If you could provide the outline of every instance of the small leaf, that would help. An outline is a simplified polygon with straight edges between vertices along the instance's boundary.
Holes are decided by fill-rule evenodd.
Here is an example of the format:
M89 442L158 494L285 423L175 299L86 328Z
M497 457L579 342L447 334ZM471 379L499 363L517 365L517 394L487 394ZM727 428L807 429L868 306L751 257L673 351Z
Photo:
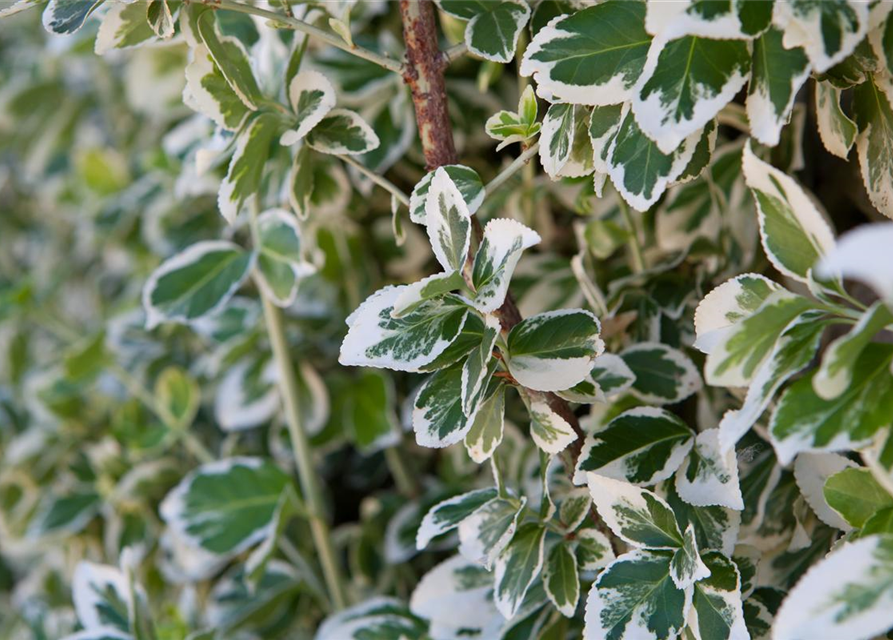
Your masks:
M554 546L550 552L546 561L543 572L543 582L547 596L561 614L567 617L573 617L580 594L580 582L578 574L576 557L565 543L559 543Z
M468 414L463 411L462 396L462 367L454 366L437 371L428 378L417 395L412 415L412 425L416 435L416 441L420 446L442 448L460 441L466 436L474 421L478 406L472 406Z
M547 454L555 455L566 449L569 444L577 440L577 434L566 420L553 411L547 402L543 400L535 400L530 403L529 411L531 419L530 428L531 436L538 447Z
M102 55L113 49L123 49L136 46L151 39L156 35L146 19L146 6L142 3L114 3L107 13L103 16L95 41L94 50L97 55Z
M621 356L636 378L632 388L635 394L647 402L662 405L680 402L700 389L702 382L697 369L689 358L681 351L659 343L639 343L622 351Z
M860 468L846 468L828 477L824 487L824 496L829 506L842 516L847 523L856 528L861 528L870 517L878 511L893 506L893 498L884 488L879 485L868 469Z
M163 410L173 421L170 427L177 429L187 429L192 423L198 410L201 400L201 392L197 383L181 368L174 366L169 366L161 372L156 380L154 390L156 401Z
M488 315L485 319L485 325L484 334L479 348L471 351L463 366L461 376L461 395L462 409L466 416L470 415L479 407L481 394L485 391L494 370L491 366L496 341L500 333L501 325L497 317Z
M321 73L310 70L304 70L292 78L288 91L290 105L295 115L294 127L282 135L280 143L287 146L294 145L308 134L335 107L336 101L335 91L331 84Z
M699 552L694 527L690 524L686 529L683 535L683 545L675 551L670 564L670 576L677 588L684 590L689 588L697 582L712 575L709 568L704 563Z
M42 19L44 28L51 33L63 35L74 33L80 29L88 17L102 4L103 0L50 0L43 12Z
M302 259L301 233L294 215L282 209L269 209L257 217L257 282L266 295L278 306L289 307L297 297L299 282L303 278L316 272L316 267Z
M835 156L846 159L850 150L855 142L858 131L856 124L843 111L840 105L842 90L835 87L828 81L816 81L815 86L815 105L817 126L820 137L826 149Z
M461 272L455 270L454 272L434 274L412 284L407 285L394 303L392 314L393 318L400 318L413 311L426 301L465 287L465 282Z
M576 553L580 569L584 571L597 571L609 565L615 558L610 541L606 535L597 529L593 528L583 528L576 533L577 546Z
M509 219L492 219L487 223L481 244L475 256L472 271L472 284L475 289L475 296L472 302L476 309L484 313L490 313L501 307L507 294L510 281L516 265L523 251L539 242L541 238L537 233L517 221Z
M734 325L756 312L771 293L783 289L780 285L759 274L744 274L729 280L712 290L699 304L696 310L694 320L697 339L694 346L703 352L709 354L724 335L728 334Z
M473 491L455 496L439 503L430 509L424 517L416 537L416 545L419 550L424 549L432 539L458 527L463 520L472 515L485 504L497 496L496 488L488 488Z
M503 63L509 63L514 56L520 34L527 22L530 15L530 7L522 0L496 0L489 2L469 2L465 0L438 0L438 6L446 13L456 18L468 21L465 32L465 41L471 53L486 60Z
M435 257L446 271L460 271L465 263L470 244L471 232L471 214L460 192L445 170L439 168L432 179L426 200L426 223L428 235Z
M675 482L680 497L691 505L700 507L721 506L742 511L744 504L738 478L738 464L734 448L723 452L720 447L718 429L708 429L698 434L688 463L679 468Z
M447 174L459 192L471 215L475 214L478 209L484 201L485 191L479 175L474 170L462 165L446 165L441 167ZM426 224L426 203L432 180L437 171L431 171L415 185L410 198L410 219L417 224Z
M201 38L227 82L247 107L252 110L256 110L262 98L261 93L251 67L250 58L241 41L234 37L220 35L215 11L205 11L196 18L196 25Z
M777 3L773 21L785 31L783 43L786 48L800 46L804 48L810 61L817 72L824 72L848 56L864 38L868 24L868 5L850 0L840 2L826 3Z
M677 525L673 511L665 501L650 491L638 488L626 482L611 479L589 472L587 476L587 482L595 505L604 522L614 534L633 546L657 549L676 549L683 545L683 538Z
M551 105L544 118L542 126L539 154L543 168L550 177L557 178L561 170L571 157L575 127L575 115L576 109L573 104L556 103Z
M521 526L505 549L497 557L494 567L494 599L497 609L507 620L515 615L532 583L539 575L543 565L544 544L546 531L539 522L531 522Z
M183 98L185 104L197 112L210 118L219 126L229 131L236 132L241 128L247 116L252 112L228 83L216 64L206 45L198 44L192 51L192 59L186 67L186 85ZM129 4L116 4L115 7L130 7L139 6L139 3Z
M274 114L262 113L251 121L245 129L236 136L236 147L226 177L221 184L218 195L218 206L222 216L230 224L234 224L245 202L260 191L265 163L269 157L271 144L280 129L280 122Z
M503 385L499 385L496 390L482 402L475 416L471 427L465 437L465 445L471 459L480 464L490 458L503 439L505 406L505 393Z
M514 535L521 517L524 511L527 500L525 496L520 502L501 498L494 498L461 522L459 526L460 552L468 560L484 565L489 569L496 558L507 545Z
M722 554L714 551L705 554L702 559L710 573L710 576L695 583L692 601L692 612L689 617L691 630L695 640L711 640L715 638L725 638L729 640L750 640L750 636L746 628L740 586L740 576L734 563Z
M307 144L316 151L329 154L346 155L360 155L378 148L380 144L379 138L370 126L357 113L344 109L334 108L306 135Z

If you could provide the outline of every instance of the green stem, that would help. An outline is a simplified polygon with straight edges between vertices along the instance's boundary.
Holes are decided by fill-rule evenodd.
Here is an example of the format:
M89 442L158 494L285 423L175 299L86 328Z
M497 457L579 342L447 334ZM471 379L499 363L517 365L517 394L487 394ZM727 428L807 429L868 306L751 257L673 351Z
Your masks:
M352 45L346 42L338 36L334 34L292 17L232 0L216 0L211 6L221 9L233 11L256 16L270 20L284 27L305 33L329 45L376 64L393 72L402 74L404 66L401 62L356 45Z
M467 54L468 50L468 45L464 42L450 47L442 52L443 59L447 65L453 62L459 58Z
M419 489L418 484L410 470L408 463L405 458L401 437L401 441L395 445L384 450L384 454L390 471L398 490L405 497L411 498L419 496Z
M524 218L527 225L533 227L534 225L535 208L534 195L535 166L533 162L529 162L524 165L522 172L523 193L522 204L522 209ZM528 36L526 30L522 30L518 41L517 60L521 60L528 44ZM528 77L519 76L518 84L519 94L519 101L525 90L530 85L530 81Z
M357 169L361 173L367 177L373 182L387 191L399 201L404 206L409 208L409 197L394 184L382 176L373 172L351 156L343 155L337 155L341 160Z
M645 269L645 263L643 258L642 249L639 240L637 227L627 204L622 198L618 197L619 206L622 214L627 225L629 234L628 246L632 265L632 269L634 273L642 273Z
M489 195L506 183L516 172L527 164L530 159L536 155L539 149L539 141L527 148L521 155L520 155L507 167L494 177L485 187L486 193Z

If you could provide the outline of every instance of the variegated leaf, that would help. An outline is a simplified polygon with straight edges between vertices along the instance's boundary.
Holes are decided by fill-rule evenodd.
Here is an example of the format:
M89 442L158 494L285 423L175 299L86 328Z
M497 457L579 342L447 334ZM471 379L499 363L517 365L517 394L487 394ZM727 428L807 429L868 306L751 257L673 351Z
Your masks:
M380 142L379 137L366 121L356 113L346 109L336 108L329 111L312 129L306 136L306 142L311 148L322 153L342 155L360 155L379 148Z
M520 526L509 543L496 559L494 565L494 600L497 608L506 619L511 619L517 612L529 588L542 570L544 559L544 546L546 530L539 522L530 522Z
M461 522L458 529L460 541L459 551L466 558L474 562L485 565L489 569L496 558L508 544L514 535L528 499L524 496L520 501L498 497L488 502L469 517Z
M464 442L469 455L474 462L481 463L490 458L503 439L505 406L505 388L500 384L493 393L483 399L470 428L466 434Z
M522 252L540 241L539 234L513 219L501 218L491 220L487 223L481 244L475 256L472 271L472 284L475 289L475 296L472 303L480 312L489 313L501 307L505 299L513 272Z
M536 399L531 402L529 408L531 420L530 429L531 436L538 447L547 454L555 455L561 452L570 444L576 440L578 436L568 422L554 411L545 400Z
M543 571L543 582L547 596L561 614L567 617L573 617L580 596L580 581L578 573L577 558L566 543L557 543L549 553Z
M419 550L424 549L432 539L458 527L463 520L471 515L485 504L497 496L496 488L488 488L473 491L455 496L439 503L430 509L424 517L416 535L416 545Z
M780 290L781 286L765 277L758 274L744 274L729 280L712 290L699 304L696 310L694 321L697 338L694 346L705 353L710 354L715 346L723 336L729 333L734 325L756 312L772 292Z
M868 25L869 9L868 4L852 0L842 0L834 2L814 2L799 0L794 2L777 2L774 18L775 23L784 30L783 44L786 48L803 47L816 71L824 72L848 56L865 36Z
M256 221L257 230L258 252L256 264L259 285L278 306L287 307L293 303L297 295L300 280L314 273L317 269L302 258L301 233L294 215L282 209L271 209L261 214Z
M674 554L670 564L670 576L677 588L683 590L688 589L697 582L712 575L709 568L704 563L699 552L695 530L690 523L683 535L683 544Z
M445 170L440 168L435 173L430 185L425 204L427 233L436 259L446 271L460 271L465 263L470 244L471 232L471 214L460 192Z
M647 402L663 405L680 402L700 389L703 383L697 369L689 357L681 351L659 343L643 342L632 346L623 351L620 355L635 377L632 389L635 394Z
M463 413L468 416L475 412L480 403L480 396L486 389L494 370L491 364L494 358L493 353L497 338L500 334L501 324L495 316L487 315L485 319L485 327L483 336L480 346L471 352L463 365L461 375L461 400Z
M418 444L425 447L442 448L458 442L464 438L472 426L479 406L477 397L472 403L467 414L463 411L462 391L463 367L454 366L439 370L428 378L416 396L412 417L412 424Z
M446 165L439 168L444 170L457 188L470 213L474 215L484 200L485 192L482 181L476 171L463 165ZM410 219L417 224L426 224L426 203L432 180L437 171L431 171L415 185L410 198Z
M321 73L310 70L304 70L293 77L289 83L288 94L291 107L295 117L292 127L281 136L280 143L287 146L294 145L302 139L335 107L336 101L335 91L332 85Z
M869 285L887 304L893 311L893 270L885 259L893 237L893 223L884 223L863 226L848 232L842 236L836 245L826 257L822 259L817 270L818 274L825 277L842 277L861 281Z
M152 29L146 19L146 6L141 2L134 3L113 3L111 8L103 17L96 38L94 50L97 55L102 55L113 49L124 49L136 46L154 38L156 34Z
M745 622L738 569L732 561L718 552L709 552L703 556L703 560L710 573L709 577L694 583L692 605L687 617L688 627L695 640L711 640L715 638L722 638L726 640L751 640Z
M893 136L887 134L893 128L893 81L888 77L870 77L867 81L856 88L853 96L855 116L859 131L856 141L856 147L864 185L872 203L880 212L889 218L893 218Z
M194 110L210 118L219 126L229 131L238 131L251 111L232 88L217 66L205 44L199 44L191 50L192 59L185 69L186 85L183 96L185 104ZM139 5L129 5L121 4L115 6L131 7Z
M231 160L227 174L220 186L218 194L218 206L221 214L229 224L234 224L241 211L244 204L260 190L265 165L269 156L271 143L279 132L280 124L278 117L270 113L262 113L257 116L237 135L235 151Z
M738 478L738 465L734 449L724 452L720 449L718 429L708 429L698 434L694 447L687 463L680 467L676 476L676 488L680 497L691 505L700 507L721 506L742 511L744 504Z
M465 41L471 53L487 60L502 63L509 63L514 56L520 34L527 22L530 15L530 9L525 0L438 0L438 4L445 13L468 22L465 32Z

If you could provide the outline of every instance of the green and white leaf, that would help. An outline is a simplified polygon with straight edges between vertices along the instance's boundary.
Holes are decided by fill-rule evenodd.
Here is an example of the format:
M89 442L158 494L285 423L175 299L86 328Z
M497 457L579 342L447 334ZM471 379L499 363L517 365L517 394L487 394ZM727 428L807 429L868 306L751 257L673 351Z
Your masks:
M204 11L196 18L195 25L199 35L213 58L216 65L232 89L249 109L256 110L263 97L259 88L252 69L249 55L241 41L236 37L220 35L215 11Z
M417 533L416 540L416 545L419 550L424 549L432 539L458 527L463 520L471 515L485 504L497 496L496 488L486 488L465 493L448 499L439 503L430 509L424 517Z
M716 40L692 36L687 36L667 42L659 38L652 43L637 93L632 99L632 110L640 127L656 143L659 150L666 154L672 153L685 140L705 126L744 86L748 79L751 63L748 43L740 40Z
M604 533L593 527L588 527L578 530L575 537L577 544L576 552L579 568L583 571L597 571L603 569L616 559L609 539Z
M559 512L559 519L564 529L568 531L574 531L580 526L589 514L592 502L588 489L585 487L578 487L568 492L561 501Z
M746 183L751 190L757 203L761 241L767 256L772 264L783 274L801 282L806 282L808 271L815 266L817 261L834 247L834 234L805 191L791 177L758 158L748 144L744 149L743 166Z
M466 308L451 299L442 298L427 300L410 312L398 318L393 317L394 305L407 288L406 286L389 286L373 294L356 309L347 320L350 328L341 346L339 361L343 366L367 366L404 371L417 371L440 356L460 334L468 316Z
M460 543L459 551L468 560L486 566L489 570L496 558L508 544L514 535L528 499L523 496L520 501L501 498L494 498L461 522L458 528Z
M893 81L887 77L872 77L856 88L853 95L854 111L859 130L856 140L856 147L864 184L873 205L883 214L889 218L893 218L893 160L893 101Z
M436 171L430 185L425 204L427 233L436 259L446 271L460 271L465 263L470 244L471 232L471 214L459 190L446 171L441 168Z
M335 107L336 101L335 91L331 83L321 73L311 70L304 70L293 77L289 84L288 91L289 101L295 116L293 127L284 133L280 139L280 143L287 146L294 145L302 139Z
M155 37L155 33L146 19L146 8L142 1L130 4L124 3L113 3L111 7L103 17L97 34L94 46L94 52L98 55L102 55L113 49L124 49L137 46Z
M439 168L445 171L461 195L471 215L475 214L483 202L485 195L485 189L478 173L472 169L463 165L446 165ZM432 180L437 171L431 171L415 185L410 198L410 219L417 224L426 224L426 203Z
M335 108L329 111L322 120L318 122L306 136L306 143L313 149L323 153L341 155L360 155L376 149L380 146L380 141L377 135L367 122L358 114L347 109Z
M679 496L674 483L668 482L663 486L666 490L666 501L672 507L679 525L683 528L693 525L700 549L718 549L727 556L731 556L737 543L742 519L741 512L719 506L699 507L689 504Z
M218 206L222 216L230 224L234 224L244 204L260 190L265 164L269 157L270 147L280 128L280 122L274 114L262 113L256 117L237 135L235 150L226 176L220 186L218 194Z
M660 405L673 404L683 400L699 390L703 384L697 369L689 357L679 350L660 343L641 342L625 349L620 355L635 377L632 390L635 395L647 402Z
M558 543L550 551L543 570L543 582L546 594L561 614L567 617L573 617L580 596L580 583L576 556L566 543Z
M183 369L175 365L171 365L164 369L156 379L154 387L154 396L157 406L172 423L170 427L180 429L186 429L192 424L201 403L201 390L197 382Z
M683 537L677 525L673 511L667 503L653 492L636 487L624 481L619 481L589 472L587 476L587 483L595 506L602 519L614 534L632 546L653 549L676 549L683 545Z
M392 313L393 317L398 318L402 317L418 308L425 301L442 296L453 291L464 289L465 282L461 272L455 271L454 272L434 274L414 283L407 285L395 302Z
M771 293L783 289L780 285L759 274L742 274L725 282L711 291L699 304L695 313L694 322L697 339L693 345L704 353L710 354L723 337L728 334L737 323L756 312Z
M256 221L258 246L256 264L258 286L276 305L283 307L289 307L296 299L300 280L316 272L316 267L302 258L301 233L296 217L291 213L282 209L271 209L262 213Z
M112 627L100 627L95 629L85 630L66 636L61 640L134 640L133 636L128 633L124 633Z
M45 537L55 537L61 534L68 535L79 533L99 514L102 504L100 496L93 489L81 489L60 495L53 492L46 493L41 499L28 525L26 537L30 539L39 539Z
M103 0L50 0L42 15L42 22L45 29L51 33L63 35L74 33L80 29L88 17L102 4Z
M525 0L438 0L437 4L445 13L468 22L465 32L465 42L472 54L493 62L506 63L510 62L514 56L520 34L530 17L530 9Z
M541 450L550 455L556 455L566 448L579 437L568 422L554 411L544 399L535 399L529 404L530 424L530 432L534 442Z
M556 179L564 166L571 156L575 131L575 116L577 109L575 104L557 103L550 106L543 120L540 141L539 155L543 168L552 179Z
M827 81L816 81L815 86L815 106L817 126L820 137L827 151L835 156L846 159L850 150L855 142L858 131L857 124L843 112L841 105L841 98L842 90Z
M481 244L475 256L472 271L472 284L475 290L475 295L472 301L473 306L483 313L490 313L502 306L506 296L511 278L523 251L539 243L541 238L535 231L514 220L506 218L490 219L485 228Z
M481 394L485 392L494 368L490 366L493 359L493 351L501 330L501 324L498 318L488 314L485 318L485 325L484 334L480 346L471 352L463 365L461 375L461 397L462 409L466 416L472 415L477 409L480 404Z
M704 563L699 552L694 526L689 524L683 535L683 545L675 551L670 564L670 576L677 588L683 590L689 589L694 583L710 576L710 570Z
M720 446L718 429L707 429L698 434L690 457L687 463L679 468L675 481L678 494L685 502L698 507L722 506L740 511L745 507L740 487L737 458L734 450L722 451Z
M617 480L623 480L639 486L653 485L670 477L681 464L692 447L694 439L692 430L676 416L662 409L647 407L639 407L624 412L593 433L587 440L577 462L574 482L583 482L586 471Z
M854 542L844 544L806 572L784 601L775 619L773 634L774 640L828 639L868 640L886 632L893 624L893 537L885 536L870 536Z
M544 546L546 530L539 522L531 522L520 526L509 543L496 559L494 565L494 602L500 613L507 619L511 619L518 611L529 588L539 575L542 569L544 560Z
M704 554L703 560L710 573L709 577L694 583L692 605L687 617L688 627L695 640L712 640L716 638L727 640L750 640L750 635L746 627L741 592L741 581L739 572L734 562L720 553L714 551Z
M824 498L828 505L852 527L861 529L869 519L880 510L890 508L893 504L893 497L877 482L869 469L849 467L842 470L832 475L826 480L823 491Z
M764 144L774 146L779 143L781 130L790 118L797 93L809 77L811 68L805 52L802 48L787 48L782 45L783 33L775 28L770 28L753 42L753 52L752 73L748 89L746 107L752 137Z
M502 441L504 433L505 391L503 386L499 385L495 391L483 400L466 435L464 440L466 448L471 459L479 464L489 459Z
M73 602L79 622L84 629L93 631L103 628L112 628L125 633L131 632L131 614L134 604L130 585L124 573L116 567L81 560L75 569L72 581L72 590Z
M277 375L275 364L272 360L247 358L232 364L224 374L217 388L214 406L215 418L222 431L231 432L254 428L270 421L278 412L280 405L280 395L276 385Z
M631 388L635 381L635 375L623 359L615 354L604 353L596 359L590 374L593 379L607 397L617 396Z
M425 382L417 394L412 414L412 425L416 435L416 442L421 446L436 448L446 447L462 440L471 428L478 408L479 397L470 405L468 414L463 410L462 391L463 367L456 365L435 372Z
M893 237L893 222L861 226L844 234L829 254L823 258L816 271L818 275L834 278L843 277L860 281L870 286L887 304L893 311L893 269L888 266L886 255Z
M640 549L634 549L618 558L604 569L591 589L587 600L583 640L632 640L657 638L666 639L676 638L685 624L685 615L691 598L684 591L677 589L670 576L670 565L672 554Z
M421 640L426 628L425 622L413 615L402 601L389 597L376 597L338 612L325 619L316 632L315 640L364 640L373 638L384 640Z
M644 29L645 4L641 3L611 0L568 15L558 16L537 32L524 54L520 69L521 76L533 76L537 83L539 96L553 102L558 101L597 106L623 103L632 96L634 87L641 76L651 39Z
M222 308L246 279L255 260L254 255L227 241L203 241L192 245L185 250L162 263L151 275L143 288L142 301L146 316L146 328L152 328L163 322L189 323L216 312Z
M509 363L509 370L514 378L524 387L540 391L553 391L567 389L582 381L589 373L595 360L604 350L604 342L599 338L600 325L596 317L590 312L578 309L566 309L546 312L526 318L512 329L507 340Z
M541 125L537 121L538 106L536 95L531 85L527 85L521 95L517 112L502 110L496 113L485 122L485 131L490 137L501 141L495 150L499 151L513 143L526 141L536 136L541 131Z
M849 532L853 528L828 503L825 498L824 491L826 481L832 476L843 470L856 467L855 463L842 455L831 453L812 453L806 452L798 455L795 460L793 470L795 479L802 496L819 519L827 525Z
M648 32L665 40L669 40L690 35L718 39L750 39L757 35L771 24L773 2L753 2L746 0L733 0L721 3L699 0L680 0L672 2L648 2L645 25Z
M229 131L238 131L251 111L231 87L217 66L207 47L201 43L190 50L192 58L185 70L186 84L183 94L184 103L194 110L210 118L219 126ZM136 4L119 4L115 7L132 7L140 5Z
M33 8L37 5L43 4L43 0L15 0L15 1L1 9L0 10L0 19L10 17L28 9Z
M774 23L784 30L783 44L786 48L803 47L817 72L824 72L848 56L865 36L868 26L869 8L867 3L850 0L842 0L835 2L811 2L807 0L799 0L792 2L777 2L774 17Z

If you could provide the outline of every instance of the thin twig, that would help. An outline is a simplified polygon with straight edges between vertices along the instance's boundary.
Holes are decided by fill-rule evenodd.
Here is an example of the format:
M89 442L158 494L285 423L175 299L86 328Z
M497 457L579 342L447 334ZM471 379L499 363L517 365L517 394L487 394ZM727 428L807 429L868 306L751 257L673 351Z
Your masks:
M622 198L618 198L619 205L621 212L628 227L629 235L628 247L630 251L633 273L641 273L646 269L641 246L639 240L637 227L627 204Z
M463 42L447 49L442 52L442 59L444 63L444 66L447 66L456 60L462 57L468 53L468 48L467 44Z
M409 208L409 198L404 192L391 182L382 176L373 172L351 156L343 155L336 156L346 163L352 166L375 183L390 193L405 207Z
M512 162L509 166L504 169L488 183L485 186L485 192L489 195L500 187L519 170L526 165L530 159L536 155L539 149L539 142L536 142L527 149Z

